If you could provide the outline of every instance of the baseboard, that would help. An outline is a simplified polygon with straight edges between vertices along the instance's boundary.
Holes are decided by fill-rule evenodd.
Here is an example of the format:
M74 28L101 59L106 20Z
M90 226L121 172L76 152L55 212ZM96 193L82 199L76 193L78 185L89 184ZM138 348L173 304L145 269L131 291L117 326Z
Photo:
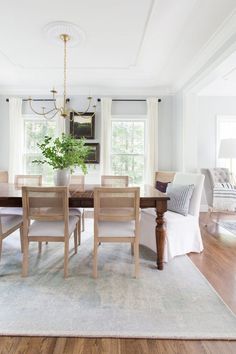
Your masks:
M208 205L206 204L201 204L200 208L200 212L208 212Z

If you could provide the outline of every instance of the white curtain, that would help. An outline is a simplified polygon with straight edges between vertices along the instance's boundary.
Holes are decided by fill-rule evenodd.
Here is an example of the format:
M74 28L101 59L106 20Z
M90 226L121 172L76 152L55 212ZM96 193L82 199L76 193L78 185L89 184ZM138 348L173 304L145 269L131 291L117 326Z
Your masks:
M61 134L66 132L66 122L64 121L68 120L67 118L63 118L60 114L60 113L55 116L56 120L56 132L57 136L60 136L63 135ZM63 96L58 96L56 99L56 103L57 107L62 107L63 105L64 99L63 101Z
M111 141L111 113L112 99L107 97L101 99L101 174L109 174L110 172L110 163Z
M157 160L158 154L157 147L158 137L158 98L154 97L151 97L147 98L147 156L146 173L145 180L146 184L152 185L153 187L155 180L155 172L158 168L158 158Z
M9 176L9 182L14 184L14 178L16 174L23 174L23 155L24 133L24 124L22 116L22 98L13 97L9 99L9 168L8 172Z

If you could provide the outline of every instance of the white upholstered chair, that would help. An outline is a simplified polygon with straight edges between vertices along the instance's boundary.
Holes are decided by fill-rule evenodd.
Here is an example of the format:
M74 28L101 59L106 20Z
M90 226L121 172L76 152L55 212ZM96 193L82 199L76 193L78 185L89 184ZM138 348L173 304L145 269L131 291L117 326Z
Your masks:
M23 250L23 269L22 276L28 276L28 264L29 242L64 242L64 276L67 277L68 273L69 239L72 233L74 233L74 243L75 253L77 253L77 229L80 227L78 223L80 217L74 216L69 216L68 195L68 188L64 186L62 187L23 187L22 188L23 220L23 241L24 245Z
M192 252L201 252L203 249L202 241L199 224L199 215L202 191L204 180L204 176L201 174L193 174L176 172L173 182L173 184L180 185L187 185L194 184L194 190L190 201L189 212L186 217L175 212L169 211L165 212L166 232L166 241L164 251L164 262L167 262L175 256L182 255ZM148 247L156 252L156 241L155 236L156 218L156 214L155 210L150 208L151 209L143 209L141 215L141 230L140 243Z
M217 218L219 218L220 214L229 214L235 217L236 215L235 208L236 204L236 200L235 185L232 186L233 180L228 168L222 168L216 167L218 168L206 169L201 169L202 174L204 174L205 178L204 184L205 190L206 199L208 206L208 214L205 225L206 227L211 218L213 213L217 213ZM214 197L217 196L217 199Z
M135 261L135 277L137 277L139 272L139 243L140 221L140 213L139 209L140 199L140 191L139 187L117 188L119 187L111 188L102 187L94 189L94 265L93 274L96 279L97 275L97 258L98 246L101 241L102 243L109 242L116 242L120 243L127 242L133 245Z

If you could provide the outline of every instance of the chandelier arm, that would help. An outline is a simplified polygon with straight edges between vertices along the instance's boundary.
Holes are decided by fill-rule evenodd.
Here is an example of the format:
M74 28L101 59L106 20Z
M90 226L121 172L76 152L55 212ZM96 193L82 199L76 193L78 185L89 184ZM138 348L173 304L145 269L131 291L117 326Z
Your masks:
M54 108L48 111L44 112L45 111L39 112L37 111L33 108L31 100L29 100L30 107L33 112L38 115L44 116L50 113L55 111L56 110L55 115L58 113L59 109L57 109Z
M44 115L45 119L49 121L53 119L58 113L60 111L55 111L55 112L52 116L48 117L47 115Z
M89 110L91 106L91 99L88 98L89 102L87 107L85 111L81 112L77 111L72 109L73 113L75 113L79 116L81 116L81 117L87 113L88 113ZM94 106L95 108L94 115L93 113L92 117L95 115L96 111L96 106Z
M54 89L51 91L53 95L54 108L57 110L59 110L61 109L57 107L56 102L55 90Z

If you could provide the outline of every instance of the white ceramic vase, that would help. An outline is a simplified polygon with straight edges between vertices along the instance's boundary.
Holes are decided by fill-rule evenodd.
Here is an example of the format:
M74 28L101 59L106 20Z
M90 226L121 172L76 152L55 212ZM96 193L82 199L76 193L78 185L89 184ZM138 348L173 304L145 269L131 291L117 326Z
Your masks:
M55 170L54 177L54 184L57 186L68 186L70 182L71 173L69 168L67 168L65 169Z

